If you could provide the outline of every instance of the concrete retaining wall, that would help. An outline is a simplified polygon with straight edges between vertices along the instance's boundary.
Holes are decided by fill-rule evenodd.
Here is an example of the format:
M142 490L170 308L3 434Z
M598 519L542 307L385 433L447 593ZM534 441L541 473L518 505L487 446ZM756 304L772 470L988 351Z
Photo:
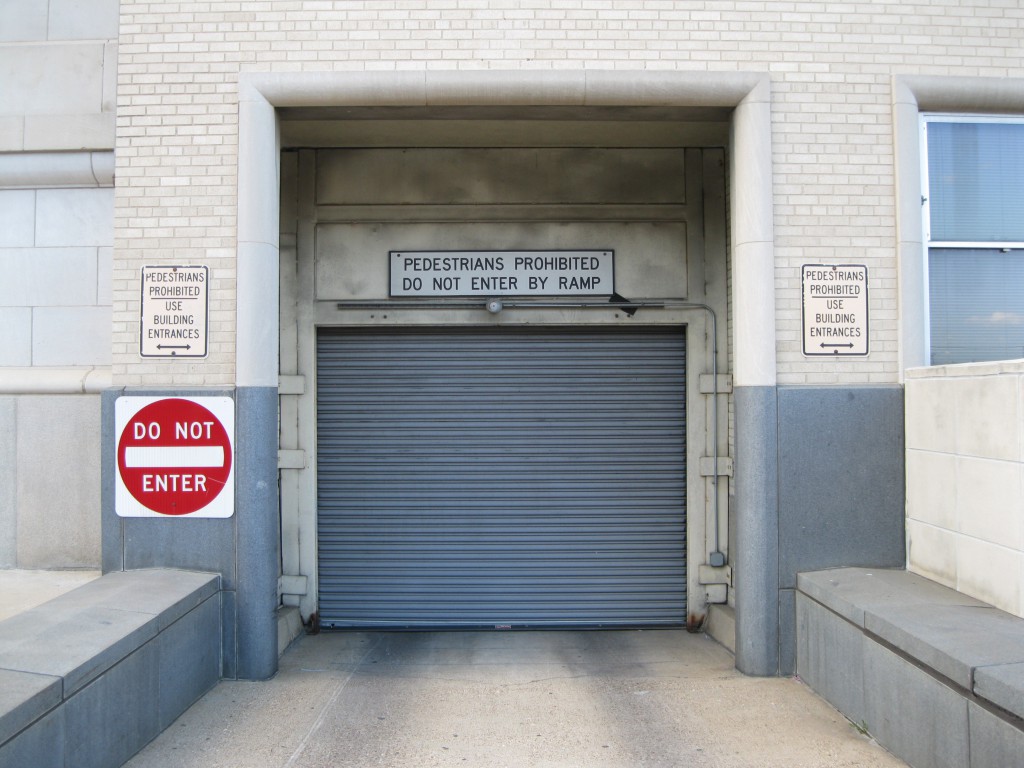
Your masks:
M916 768L1003 768L1020 763L1024 742L1024 620L917 575L900 570L850 568L799 574L796 594L798 675L813 689L890 751Z
M221 665L221 622L220 577L214 574L169 570L114 572L44 604L0 622L0 766L103 768L121 765L169 725L219 680Z

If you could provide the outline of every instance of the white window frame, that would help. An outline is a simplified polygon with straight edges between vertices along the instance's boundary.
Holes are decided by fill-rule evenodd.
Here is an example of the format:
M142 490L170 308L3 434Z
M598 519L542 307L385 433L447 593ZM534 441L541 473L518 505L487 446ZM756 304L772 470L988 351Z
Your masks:
M1024 125L1024 115L1002 115L959 113L929 113L921 112L919 116L920 135L919 140L920 153L921 201L924 273L923 297L925 313L924 324L925 353L928 363L932 365L931 334L930 269L930 250L935 249L980 249L1009 251L1024 249L1024 241L932 241L931 233L928 133L927 128L929 123L1006 123Z

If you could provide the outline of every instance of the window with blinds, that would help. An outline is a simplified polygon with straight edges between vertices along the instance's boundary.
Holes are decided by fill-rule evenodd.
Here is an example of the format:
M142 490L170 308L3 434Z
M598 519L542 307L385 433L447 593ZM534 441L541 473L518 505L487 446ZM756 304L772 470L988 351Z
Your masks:
M927 163L925 203L928 244L930 355L932 365L1024 358L1024 118L993 118L954 116L927 116L923 126Z

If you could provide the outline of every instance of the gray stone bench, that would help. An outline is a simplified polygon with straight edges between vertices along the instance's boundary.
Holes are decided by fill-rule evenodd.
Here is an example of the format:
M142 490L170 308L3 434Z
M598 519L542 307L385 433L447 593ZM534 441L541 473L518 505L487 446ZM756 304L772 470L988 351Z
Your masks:
M1024 764L1024 620L919 576L902 570L846 568L798 574L796 602L797 622L797 673L802 680L890 751L916 768L948 767L1001 768Z
M220 575L161 569L111 573L41 605L0 622L0 766L108 768L122 764L163 730L221 678L221 620Z

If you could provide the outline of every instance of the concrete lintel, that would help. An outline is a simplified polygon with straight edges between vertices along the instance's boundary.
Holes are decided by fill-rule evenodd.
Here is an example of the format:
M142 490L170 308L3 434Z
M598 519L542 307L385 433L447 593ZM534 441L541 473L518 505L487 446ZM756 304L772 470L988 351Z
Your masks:
M414 72L265 73L243 74L240 81L240 97L244 102L264 99L275 107L388 106L493 106L512 105L609 106L737 106L752 94L766 94L769 75L756 72L628 72L609 70L549 71L523 70L450 71L439 70Z
M964 77L917 75L919 76L903 75L895 78L899 88L896 97L908 101L912 98L921 111L998 111L1019 112L1024 95L1024 78Z

